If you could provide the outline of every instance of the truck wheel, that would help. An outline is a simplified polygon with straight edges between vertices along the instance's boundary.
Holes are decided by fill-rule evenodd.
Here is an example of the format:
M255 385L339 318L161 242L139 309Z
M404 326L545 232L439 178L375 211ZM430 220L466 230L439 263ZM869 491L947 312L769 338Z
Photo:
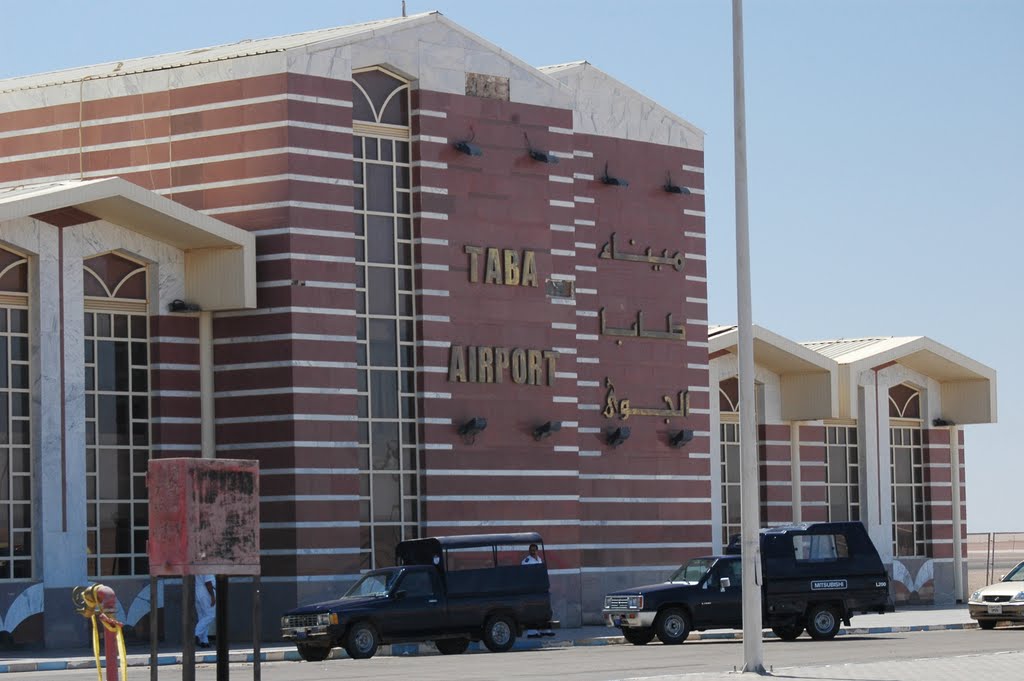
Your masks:
M807 630L812 639L819 640L829 640L835 637L839 630L840 626L840 619L835 609L829 605L815 605L810 609L807 620Z
M986 630L992 630L996 626L997 622L996 620L978 620L978 624L981 629Z
M772 630L778 638L784 641L793 641L797 639L803 631L804 629L803 625L796 623L790 624L773 626Z
M492 652L504 652L510 650L517 639L516 627L512 618L506 615L491 615L484 624L483 641L486 647Z
M634 645L645 645L651 641L654 637L654 629L647 627L639 628L627 627L621 630L626 641Z
M659 613L654 624L654 629L659 640L664 644L668 645L681 644L688 636L691 627L688 615L680 609L671 608Z
M297 651L302 660L310 662L317 662L325 660L329 657L331 650L330 646L310 644L297 644Z
M379 637L373 625L368 622L358 622L350 626L345 639L345 650L352 659L367 659L372 657L377 651L379 644Z
M444 655L451 655L460 654L466 651L470 643L469 638L453 638L451 639L441 639L435 641L435 645L440 653Z

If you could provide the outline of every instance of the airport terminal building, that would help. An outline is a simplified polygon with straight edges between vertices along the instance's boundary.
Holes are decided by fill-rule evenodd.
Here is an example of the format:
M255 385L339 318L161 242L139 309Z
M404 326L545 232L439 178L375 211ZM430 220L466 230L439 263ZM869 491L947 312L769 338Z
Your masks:
M569 625L594 621L606 590L661 578L686 558L718 551L739 523L736 329L708 325L703 132L585 61L536 69L435 12L414 16L0 81L0 464L0 628L17 642L56 645L83 639L85 622L70 608L71 587L98 580L117 589L125 622L144 632L149 611L146 471L150 458L201 456L259 460L264 628L273 637L281 610L339 591L366 569L393 564L395 543L418 536L536 530L544 536L557 618ZM922 336L797 343L757 327L755 349L763 524L860 519L890 567L899 599L944 602L962 598L966 531L963 425L995 421L995 371ZM162 598L167 637L177 637L177 587L168 579ZM248 619L239 605L237 629L245 632Z

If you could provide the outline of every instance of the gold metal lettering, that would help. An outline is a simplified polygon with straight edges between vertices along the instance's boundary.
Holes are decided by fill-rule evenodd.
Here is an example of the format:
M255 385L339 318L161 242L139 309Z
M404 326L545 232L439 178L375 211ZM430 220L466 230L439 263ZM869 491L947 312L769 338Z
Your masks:
M464 250L469 256L469 279L471 283L475 283L479 282L479 273L478 275L479 261L478 256L483 253L483 248L478 246L465 245Z
M610 241L603 244L599 254L599 258L626 261L642 262L650 264L655 271L660 271L662 265L670 265L677 271L682 271L684 267L684 259L678 250L670 255L667 249L663 249L661 256L654 256L651 247L647 247L642 255L624 253L619 251L615 232L610 235ZM630 240L631 246L636 242Z
M602 413L607 419L616 417L625 420L632 416L686 417L689 413L689 391L678 391L678 402L674 403L671 395L663 395L662 400L667 404L667 409L632 407L629 399L616 400L613 382L607 376L605 381L607 389L605 403Z
M514 250L510 249L503 250L504 260L504 281L505 285L515 286L520 284L519 254Z
M538 277L537 272L536 257L534 251L526 250L523 255L522 280L522 285L527 286L538 287Z
M529 371L529 385L541 385L543 373L542 368L542 354L540 350L529 349L527 351Z
M448 378L449 382L466 382L466 373L464 347L460 345L452 345L450 349L450 356Z
M511 372L513 381L517 384L523 384L527 378L527 364L526 353L523 349L515 348L511 354Z
M493 349L490 347L479 347L478 374L479 382L484 383L494 383L493 358Z
M468 370L468 382L474 383L478 382L477 361L477 346L468 346L467 350Z
M497 347L495 350L495 383L503 383L503 371L509 368L509 350L505 347Z
M499 249L490 247L486 249L486 268L484 280L484 284L501 284L502 280L501 271L501 259Z
M558 356L557 352L545 350L543 352L543 356L546 362L547 370L547 384L550 386L554 385L556 377L556 360Z

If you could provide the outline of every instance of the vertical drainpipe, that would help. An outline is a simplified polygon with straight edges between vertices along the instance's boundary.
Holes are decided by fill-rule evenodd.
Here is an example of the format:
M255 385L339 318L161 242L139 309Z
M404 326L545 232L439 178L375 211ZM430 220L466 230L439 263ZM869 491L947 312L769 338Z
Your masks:
M212 315L210 311L202 310L199 314L200 375L201 429L201 450L202 458L215 458L214 392L213 351L212 324Z
M790 421L791 435L790 447L791 465L792 507L792 517L793 523L798 523L802 522L802 501L800 461L800 421Z
M954 584L955 598L956 603L962 603L964 598L962 543L961 496L959 444L959 427L952 424L949 428L952 493L953 549Z

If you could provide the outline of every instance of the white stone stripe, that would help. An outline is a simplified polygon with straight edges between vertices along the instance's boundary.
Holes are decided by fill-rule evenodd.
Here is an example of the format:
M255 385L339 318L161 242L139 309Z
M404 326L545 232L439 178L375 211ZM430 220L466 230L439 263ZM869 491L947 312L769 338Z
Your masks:
M218 451L231 451L251 449L311 448L318 449L356 448L360 444L356 442L334 441L308 441L286 440L287 441L263 442L249 442L222 444L217 445Z
M703 167L696 166L684 164L681 167L682 170L693 172L703 173L705 172Z
M586 404L580 403L582 404L578 404L578 410L585 411L597 411L601 409L601 405L595 404Z
M421 238L417 238L413 240L413 243L419 245L427 245L448 246L450 242L446 239L434 238L429 238L423 237Z
M417 392L416 395L418 398L425 399L443 399L448 400L452 399L452 394L447 392Z
M586 288L576 287L576 293L580 295L597 295L597 290L593 288Z
M574 173L573 175L574 179L591 181L594 180L594 175L587 173Z
M268 262L286 260L291 260L334 263L356 263L355 258L350 256L337 256L318 254L309 254L301 253L288 252L284 253L277 253L262 255L255 258L256 262Z
M701 283L706 283L708 278L694 275L686 275L685 280L689 281Z
M578 402L578 398L574 396L552 396L552 402L557 403L569 403L574 404Z
M196 424L201 423L201 418L197 417L157 417L155 416L150 419L150 423L161 424Z
M584 457L598 457L602 456L602 452L599 450L579 450L579 456Z
M259 472L260 476L281 475L354 475L360 472L358 468L314 468L310 467L302 468L265 468L261 467Z
M554 199L549 199L549 205L553 207L574 208L575 204L571 201L558 200Z
M700 217L705 217L705 211L701 211L689 209L684 209L683 213L684 215Z
M578 265L574 266L577 271L586 272L596 272L597 268L595 266Z
M706 256L701 254L691 253L684 254L684 258L693 260L706 261Z
M572 274L552 273L549 278L554 281L576 281L576 275Z
M435 443L429 443L425 444L421 444L418 449L427 450L435 450L439 451L448 450L453 450L453 444Z
M351 290L356 288L354 283L344 282L332 282L309 280L272 280L257 283L257 288L285 287L298 286L308 288Z
M679 481L695 481L710 480L710 475L686 475L664 474L586 474L580 473L580 479L604 480L644 480L649 481L656 480Z
M452 502L502 501L537 501L541 502L554 501L579 501L578 495L426 495L420 498L426 501L443 502L447 501Z
M603 432L600 428L589 427L580 427L578 430L579 433L584 434L595 434Z
M686 237L704 239L706 239L706 234L699 232L684 231L684 236Z
M587 497L582 496L578 499L582 503L698 503L705 504L710 503L711 498L685 497Z
M575 453L579 451L579 447L575 446L560 446L562 445L553 447L555 452L560 452Z
M285 200L286 201L269 202L250 204L242 204L201 210L200 212L211 216L224 214L286 207L291 208L301 208L343 213L349 213L353 212L352 206L301 201Z
M575 242L574 246L578 249L596 249L596 244L589 242Z
M577 363L588 364L599 364L600 362L599 358L583 357L579 357L576 359Z
M165 390L155 390L151 392L151 396L159 398L196 398L200 397L201 393L200 391L187 391Z
M318 529L341 528L350 528L359 527L360 523L357 521L307 521L275 522L260 522L260 529Z
M331 342L355 342L356 338L353 336L341 335L330 335L295 333L282 333L280 334L274 334L250 336L227 337L214 340L214 345L232 345L240 343L247 343L270 342L284 340L305 340Z
M575 323L551 322L550 326L552 329L565 330L576 330L577 326Z
M343 548L307 548L285 549L260 549L260 556L281 556L304 555L352 555L360 553L361 549L349 547Z
M707 319L703 319L687 318L685 322L690 325L694 325L707 326Z
M708 301L707 298L691 297L686 297L684 301L688 303L707 304Z
M576 310L575 312L576 316L582 317L595 318L598 316L598 312L590 310Z
M354 362L343 362L312 360L279 360L272 361L217 365L214 369L216 372L273 368L293 367L304 368L356 368L357 364Z
M564 176L556 175L549 175L549 181L557 183L566 183L571 184L575 181L573 178Z
M357 495L267 495L269 496L260 495L260 502L280 502L303 501L356 501L360 499Z
M577 380L577 387L600 387L600 381L581 380Z
M160 443L151 444L151 450L162 451L201 451L201 444L182 444Z
M593 158L593 153L588 151L580 150L574 150L574 155L585 158Z
M446 349L451 347L451 341L421 340L417 340L416 345L420 347L427 347L444 348Z
M416 212L412 214L414 219L425 219L444 220L444 221L448 220L448 214L444 213L428 212Z
M552 133L572 135L574 132L572 129L554 126L549 126L548 130Z
M573 233L575 232L575 228L571 226L556 224L551 224L549 228L553 231Z
M417 167L430 168L444 170L448 169L448 164L445 162L441 162L422 160L416 160L411 163L412 167Z
M442 195L448 195L448 188L418 185L411 188L413 192L418 192Z
M444 264L422 263L418 263L415 265L415 269L423 270L428 271L441 271L446 272L450 270L449 265Z
M553 347L552 350L561 354L566 354L575 355L577 352L576 348L560 347Z
M578 196L574 196L574 201L579 203L590 204L595 203L595 199L592 197Z
M308 414L290 413L286 414L263 415L240 417L227 417L215 419L215 423L221 425L270 422L346 422L358 420L354 414Z
M354 388L337 388L286 386L284 387L238 390L218 391L214 392L215 397L222 398L229 398L294 394L335 395L354 395L359 393Z
M419 115L428 117L441 118L447 118L447 113L443 111L430 110L426 109L412 109L412 115Z
M447 144L449 139L445 137L426 135L414 135L410 138L412 142L419 142L430 143Z
M657 526L661 525L672 526L709 526L709 520L660 520L583 520L580 524L586 526Z
M500 520L482 520L460 521L456 520L444 521L426 521L425 525L429 527L505 527L509 526L518 527L543 526L578 526L580 521L573 519L558 519ZM549 569L547 573L552 574L558 571Z
M696 347L707 348L709 347L709 343L705 341L688 341L687 344L688 347Z
M416 419L417 423L428 425L450 425L454 422L451 418L433 417L423 417Z
M446 290L428 289L419 289L418 293L423 296L438 297L450 297L450 292Z
M150 339L150 341L155 343L178 344L198 344L198 339L196 338L181 337L161 336L155 336Z
M286 306L282 307L260 308L250 310L244 310L221 312L217 313L217 318L259 316L277 314L316 314L340 316L355 316L355 310L349 309L339 309L298 306Z
M448 368L443 366L421 366L423 365L415 367L415 372L428 373L432 373L445 374L448 372Z
M583 341L596 341L599 339L599 335L595 334L576 334L576 339Z
M443 323L448 323L451 321L449 316L443 315L417 315L415 318L416 321L430 322Z
M260 230L252 230L251 233L258 237L274 236L281 235L296 235L351 239L356 238L356 235L352 232L303 228L289 227L275 228Z
M573 154L565 152L552 150L551 155L561 159L573 159Z
M485 477L575 477L579 476L577 470L565 469L428 469L422 472L426 476L459 477L475 476Z
M575 306L577 302L573 299L555 297L549 298L549 303L555 305L560 305Z
M199 364L170 363L156 363L151 365L151 369L159 370L188 371L199 371Z

